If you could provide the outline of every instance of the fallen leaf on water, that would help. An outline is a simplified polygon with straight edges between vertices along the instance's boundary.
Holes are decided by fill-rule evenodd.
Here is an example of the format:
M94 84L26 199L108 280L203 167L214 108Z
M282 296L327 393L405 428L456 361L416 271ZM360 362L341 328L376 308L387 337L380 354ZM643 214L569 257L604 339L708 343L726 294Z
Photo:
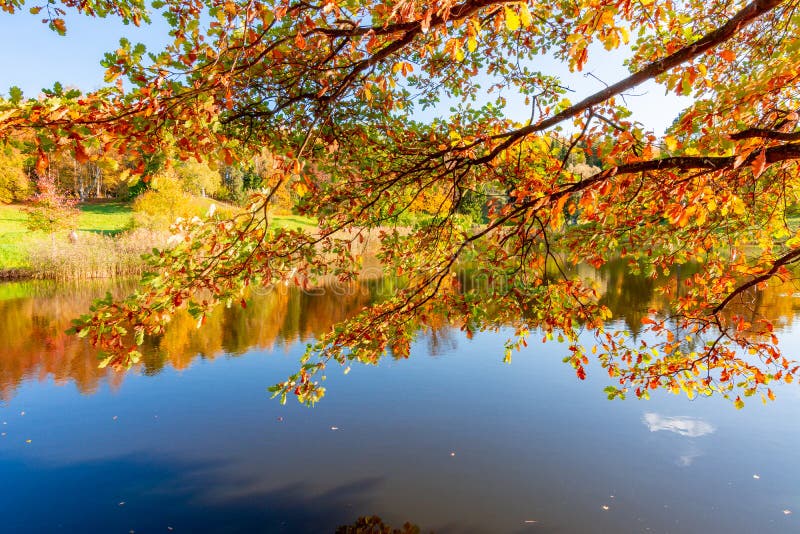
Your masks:
M28 444L32 443L32 440L31 439L27 439L26 442Z
M602 505L602 509L605 510L609 510L610 507L607 505Z
M118 419L118 415L117 417L116 415L112 417L113 420L117 420Z
M20 414L21 416L25 416L26 412L25 411L21 411Z
M333 431L336 431L340 429L338 428L340 427L332 426L329 428Z
M760 479L760 476L758 474L754 474L753 477L755 479Z
M786 509L784 510L783 511L784 515L791 515L793 511Z
M450 455L452 457L456 456L455 455L455 452L451 452Z
M120 506L124 506L126 504L125 501L120 501L118 505Z
M524 520L524 523L529 524L533 524L538 523L538 520Z

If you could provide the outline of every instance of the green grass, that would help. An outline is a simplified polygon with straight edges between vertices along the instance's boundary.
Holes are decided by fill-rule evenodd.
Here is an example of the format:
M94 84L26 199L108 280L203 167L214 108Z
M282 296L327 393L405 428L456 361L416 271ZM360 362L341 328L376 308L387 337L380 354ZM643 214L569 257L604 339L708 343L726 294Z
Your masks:
M271 223L278 227L284 228L297 229L308 231L312 231L317 228L318 225L316 220L312 218L298 215L271 215L270 219Z
M27 267L28 252L34 244L50 239L48 235L42 232L32 232L26 228L25 224L27 217L21 205L4 205L0 204L0 269L10 269ZM114 202L85 204L78 207L81 212L78 218L78 232L95 233L114 235L131 227L133 223L132 210L128 204Z
M33 234L25 227L26 215L19 206L9 206L0 204L0 268L12 268L25 267L27 260L27 245L33 239L42 239L47 236Z
M130 229L133 225L133 213L130 204L115 202L86 204L80 206L81 213L78 220L78 231L100 233L108 235L113 235L125 230Z

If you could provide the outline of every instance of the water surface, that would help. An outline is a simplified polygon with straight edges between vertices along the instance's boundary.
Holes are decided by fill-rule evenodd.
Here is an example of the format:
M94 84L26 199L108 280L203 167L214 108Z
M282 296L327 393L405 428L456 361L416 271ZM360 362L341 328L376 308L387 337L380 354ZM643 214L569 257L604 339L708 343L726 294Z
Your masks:
M0 286L0 532L332 532L364 515L377 515L395 528L410 520L425 532L519 532L548 533L609 532L800 532L800 417L800 390L795 386L778 387L778 401L765 406L752 399L741 412L721 398L694 400L657 393L651 401L607 401L603 392L607 376L598 368L582 383L561 360L566 350L557 344L532 343L508 365L502 363L503 334L481 334L470 340L456 329L442 328L419 339L407 360L384 359L377 367L354 366L348 376L334 368L328 373L326 398L313 409L271 400L266 388L293 373L306 342L376 298L379 280L343 295L330 292L315 296L284 290L254 296L247 309L222 309L198 332L189 317L177 317L166 336L148 344L143 365L123 375L97 367L97 355L81 341L63 335L71 319L107 288L100 283L58 288L48 284L8 284ZM617 319L635 329L644 310L657 298L650 280L633 279L613 266L599 277ZM797 355L799 300L791 287L774 287L748 297L755 310L776 319L785 351Z

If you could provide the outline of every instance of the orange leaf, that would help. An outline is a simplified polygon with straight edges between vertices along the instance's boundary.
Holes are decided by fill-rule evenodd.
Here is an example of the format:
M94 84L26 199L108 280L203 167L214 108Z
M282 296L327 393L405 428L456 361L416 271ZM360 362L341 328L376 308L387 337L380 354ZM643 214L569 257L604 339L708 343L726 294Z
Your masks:
M35 167L36 172L41 176L45 175L49 165L49 160L47 156L43 151L39 151L38 156Z
M736 169L740 167L747 159L752 152L754 150L752 149L743 152L736 157L734 163L733 168Z
M75 146L75 158L79 164L86 164L89 160L89 156L82 145L78 142Z
M763 172L766 166L766 158L765 151L761 150L760 152L753 161L752 166L753 174L755 178L758 178Z
M62 35L66 32L66 28L64 19L59 18L57 18L52 20L52 25L57 32Z

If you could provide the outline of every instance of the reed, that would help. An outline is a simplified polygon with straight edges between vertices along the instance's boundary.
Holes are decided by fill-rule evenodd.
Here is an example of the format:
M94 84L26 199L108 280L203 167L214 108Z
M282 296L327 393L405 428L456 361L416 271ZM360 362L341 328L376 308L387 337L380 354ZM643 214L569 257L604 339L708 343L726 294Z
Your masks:
M155 248L163 248L167 246L168 233L142 229L136 229L112 237L99 234L83 234L73 241L58 240L54 242L43 241L35 243L31 248L29 254L29 264L23 273L24 277L59 280L105 278L138 275L145 271L146 265L141 256Z

